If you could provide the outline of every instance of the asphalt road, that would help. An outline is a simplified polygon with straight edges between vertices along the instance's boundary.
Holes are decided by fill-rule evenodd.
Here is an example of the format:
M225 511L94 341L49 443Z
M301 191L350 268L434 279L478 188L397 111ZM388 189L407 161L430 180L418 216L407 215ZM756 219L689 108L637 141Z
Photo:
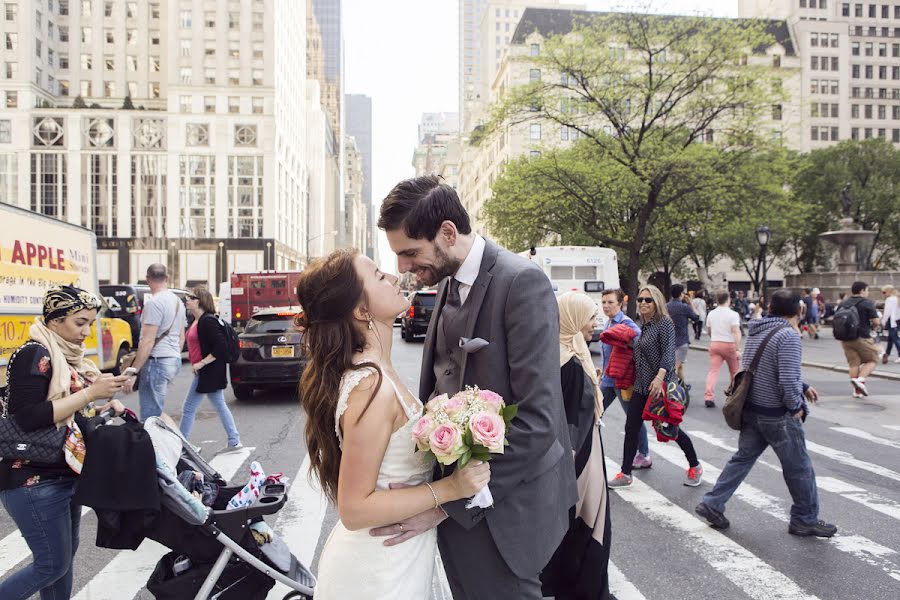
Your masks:
M690 351L686 378L693 386L693 402L683 427L691 434L707 474L700 488L684 487L681 482L686 464L676 445L653 444L654 467L637 473L638 485L611 493L613 526L612 561L613 587L619 600L658 599L896 599L900 595L900 383L870 378L871 398L853 401L846 375L827 370L804 369L805 378L823 397L806 424L808 443L818 479L822 518L837 524L840 534L831 540L800 539L786 533L790 501L774 455L769 449L726 509L732 529L716 532L694 516L693 509L730 456L738 436L723 423L720 411L702 406L702 390L707 360L704 352ZM293 389L260 393L252 402L239 402L226 392L247 452L215 455L227 443L216 413L206 404L198 416L191 440L202 447L202 455L235 483L247 480L249 460L258 460L267 472L281 471L292 478L291 502L270 522L287 541L296 555L315 569L319 553L337 516L306 479L302 430L304 419ZM121 600L152 597L142 587L164 549L146 541L136 553L95 548L96 519L89 511L82 519L81 546L76 557L74 598L89 600ZM0 578L29 562L28 550L9 517L0 510ZM422 342L404 343L395 329L394 363L409 388L417 389ZM603 438L612 477L621 453L624 413L615 403L604 418ZM171 388L166 410L178 421L191 376L186 365ZM136 394L123 398L128 406L137 408ZM717 389L725 387L724 373Z

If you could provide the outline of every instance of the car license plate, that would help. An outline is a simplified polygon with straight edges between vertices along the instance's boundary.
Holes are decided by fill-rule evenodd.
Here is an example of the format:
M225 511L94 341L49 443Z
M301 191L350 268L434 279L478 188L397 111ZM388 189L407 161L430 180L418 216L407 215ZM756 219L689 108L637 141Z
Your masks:
M294 346L290 345L286 346L272 346L272 357L294 357Z

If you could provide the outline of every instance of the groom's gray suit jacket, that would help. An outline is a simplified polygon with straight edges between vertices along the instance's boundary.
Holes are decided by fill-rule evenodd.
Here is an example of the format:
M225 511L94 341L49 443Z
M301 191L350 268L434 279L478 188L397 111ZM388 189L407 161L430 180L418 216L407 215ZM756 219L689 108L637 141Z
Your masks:
M548 278L536 265L487 241L479 273L466 301L451 319L442 319L450 278L442 282L426 337L420 381L420 397L424 400L441 393L453 394L471 385L499 393L508 404L518 404L518 413L508 432L509 444L502 455L492 456L490 488L495 502L494 508L466 510L464 500L443 505L450 517L468 530L485 518L494 541L509 569L519 577L532 577L546 565L569 527L569 508L577 502L573 455L568 433L560 383L558 306ZM475 341L460 348L460 339ZM458 552L473 552L477 549L462 547Z

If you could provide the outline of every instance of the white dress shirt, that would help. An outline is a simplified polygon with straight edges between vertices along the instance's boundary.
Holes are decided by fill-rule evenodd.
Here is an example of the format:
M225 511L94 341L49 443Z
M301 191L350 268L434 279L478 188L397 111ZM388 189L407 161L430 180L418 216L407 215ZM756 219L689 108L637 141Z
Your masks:
M461 305L465 303L470 291L476 280L480 270L485 248L485 241L483 237L476 234L473 244L466 258L454 276L459 283L459 287L460 301Z

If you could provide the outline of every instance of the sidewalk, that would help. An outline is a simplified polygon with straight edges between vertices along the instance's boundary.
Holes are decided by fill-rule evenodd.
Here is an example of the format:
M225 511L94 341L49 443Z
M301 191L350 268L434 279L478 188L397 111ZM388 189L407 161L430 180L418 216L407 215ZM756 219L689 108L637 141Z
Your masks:
M833 338L832 329L828 327L820 329L819 333L820 339L810 339L804 334L803 339L803 366L808 367L827 369L846 373L848 370L845 358L839 342ZM877 377L891 380L900 381L900 365L893 362L898 354L893 350L888 364L879 363L870 377ZM708 338L705 333L701 340L692 342L690 348L697 350L708 351ZM880 346L883 350L885 346L883 342Z

